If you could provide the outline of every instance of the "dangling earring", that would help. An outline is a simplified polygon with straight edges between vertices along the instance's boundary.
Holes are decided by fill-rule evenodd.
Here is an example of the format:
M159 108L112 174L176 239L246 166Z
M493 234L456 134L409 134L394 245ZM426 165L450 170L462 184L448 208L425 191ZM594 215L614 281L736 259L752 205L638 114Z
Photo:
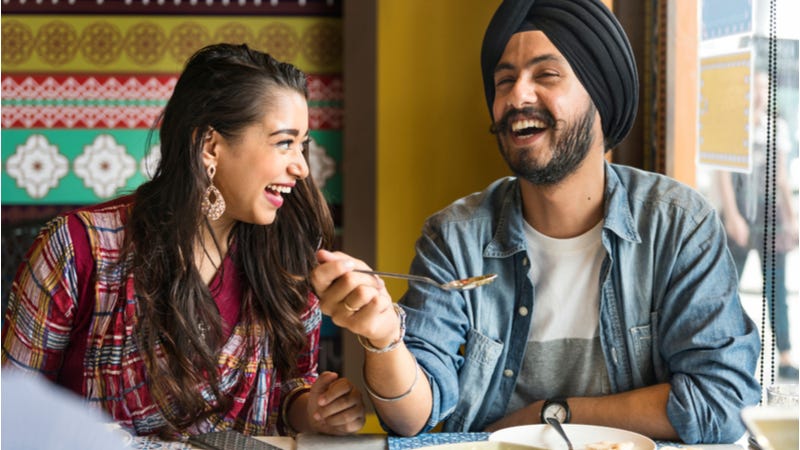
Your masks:
M213 221L219 219L225 210L226 206L224 199L219 191L213 183L213 179L216 169L214 165L210 165L207 170L210 183L204 194L201 204L201 211L208 219Z

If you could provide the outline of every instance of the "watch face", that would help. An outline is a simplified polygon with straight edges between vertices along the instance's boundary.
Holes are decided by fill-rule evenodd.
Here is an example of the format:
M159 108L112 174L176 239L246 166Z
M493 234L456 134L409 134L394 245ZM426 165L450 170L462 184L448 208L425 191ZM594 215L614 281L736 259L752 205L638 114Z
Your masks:
M565 407L563 405L555 403L550 403L544 413L544 417L547 418L552 417L557 419L559 423L565 423L567 414Z

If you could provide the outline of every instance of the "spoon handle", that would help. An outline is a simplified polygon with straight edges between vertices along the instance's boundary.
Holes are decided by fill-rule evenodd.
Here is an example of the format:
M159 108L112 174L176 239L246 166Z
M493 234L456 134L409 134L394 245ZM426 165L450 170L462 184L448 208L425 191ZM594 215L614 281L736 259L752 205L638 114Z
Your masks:
M561 436L565 441L567 445L569 450L573 450L572 444L565 432L560 422L556 419L552 417L548 417L546 420L548 424L550 424Z
M430 284L441 288L441 284L428 277L406 274L376 271L365 270L359 269L354 269L354 271L362 273L382 276L392 278L404 279L409 280L422 282Z

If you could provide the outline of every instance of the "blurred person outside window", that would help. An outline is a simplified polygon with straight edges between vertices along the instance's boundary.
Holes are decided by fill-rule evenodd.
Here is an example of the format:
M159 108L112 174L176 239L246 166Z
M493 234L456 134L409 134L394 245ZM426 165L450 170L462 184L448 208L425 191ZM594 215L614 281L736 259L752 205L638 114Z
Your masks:
M771 267L770 248L765 248L767 225L766 209L767 189L767 137L770 132L767 111L769 73L758 69L753 76L753 126L752 165L750 173L718 172L718 184L722 217L728 237L728 244L736 265L740 282L750 250L755 250L761 263L760 268ZM777 115L772 139L775 145L775 174L774 272L763 277L767 284L765 290L769 305L764 314L770 315L770 306L774 308L774 318L773 331L779 355L778 377L786 381L798 382L798 367L793 358L790 336L790 325L787 300L786 269L787 253L798 247L798 220L788 168L791 146L791 132L785 120Z

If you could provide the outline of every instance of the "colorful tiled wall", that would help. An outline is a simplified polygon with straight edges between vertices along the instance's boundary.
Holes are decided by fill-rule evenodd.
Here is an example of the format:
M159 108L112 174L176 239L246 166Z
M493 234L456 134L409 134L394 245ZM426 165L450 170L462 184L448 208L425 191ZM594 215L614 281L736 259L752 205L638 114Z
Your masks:
M310 166L336 214L341 206L341 177L337 170L341 157L342 108L341 39L341 0L116 0L4 0L2 6L2 196L4 224L26 216L25 209L32 206L92 204L129 192L145 180L159 158L158 142L148 143L148 132L169 97L186 58L203 45L221 41L247 44L301 67L309 76L311 138Z

